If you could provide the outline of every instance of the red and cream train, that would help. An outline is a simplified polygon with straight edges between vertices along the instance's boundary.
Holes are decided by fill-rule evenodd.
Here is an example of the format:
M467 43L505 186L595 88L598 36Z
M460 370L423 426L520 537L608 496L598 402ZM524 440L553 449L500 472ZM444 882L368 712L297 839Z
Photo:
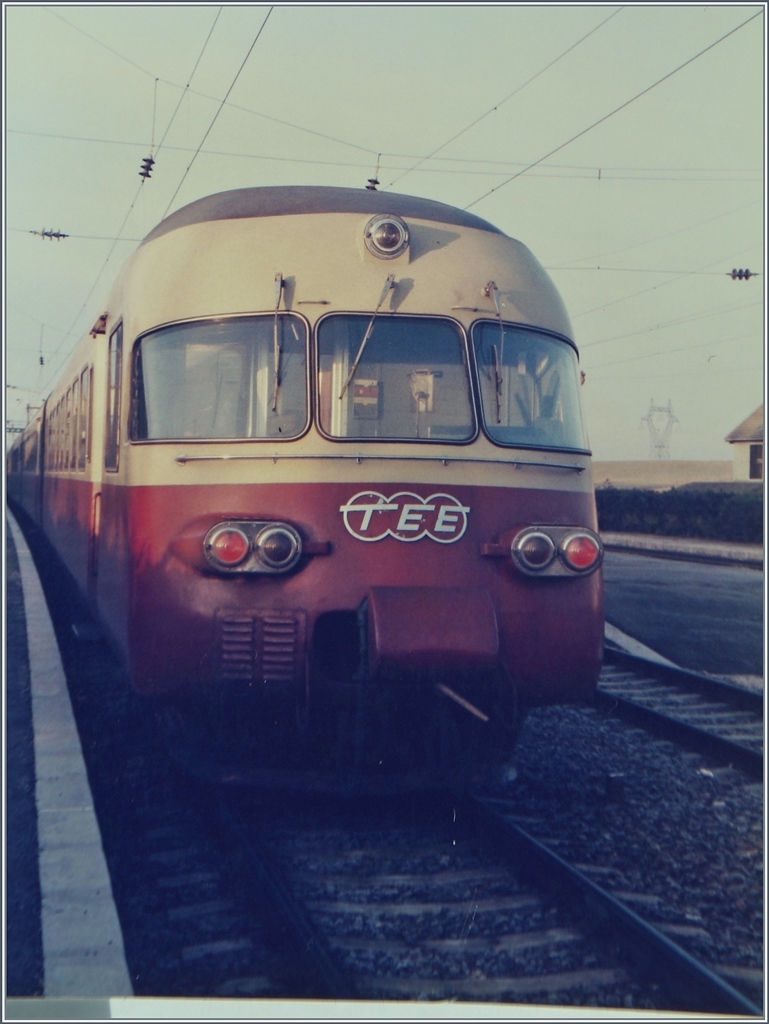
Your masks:
M80 587L125 665L133 689L172 708L186 736L215 736L222 757L256 779L287 763L356 778L395 777L440 781L458 770L506 761L527 708L591 696L600 669L603 632L601 560L588 446L580 412L578 360L567 314L549 277L525 247L475 215L422 198L327 187L272 187L235 190L197 200L159 223L128 261L89 333L78 345L50 396L8 455L8 495L39 523Z

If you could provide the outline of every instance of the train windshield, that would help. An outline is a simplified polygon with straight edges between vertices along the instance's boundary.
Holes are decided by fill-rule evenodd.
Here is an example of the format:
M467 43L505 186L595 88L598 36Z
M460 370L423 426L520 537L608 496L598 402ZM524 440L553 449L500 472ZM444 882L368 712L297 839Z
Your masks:
M142 337L135 353L134 376L134 438L140 440L175 439L200 439L291 438L303 432L308 421L307 340L304 320L282 313L278 315L243 317L185 323L159 329Z
M580 410L576 351L565 342L534 331L493 321L474 324L472 336L485 429L490 438L500 445L564 448L586 450L587 443Z
M454 322L437 318L384 315L333 314L323 319L318 326L319 412L321 430L331 437L344 438L455 441L469 441L476 433L465 344L461 331Z

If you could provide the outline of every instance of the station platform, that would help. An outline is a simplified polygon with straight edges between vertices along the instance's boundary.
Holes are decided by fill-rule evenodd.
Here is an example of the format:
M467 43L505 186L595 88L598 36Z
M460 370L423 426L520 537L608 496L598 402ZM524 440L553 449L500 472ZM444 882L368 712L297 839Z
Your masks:
M6 542L6 705L7 714L6 913L6 997L71 997L130 996L133 992L125 957L123 941L74 716L54 631L32 557L18 525L8 511Z
M763 545L754 544L734 543L720 541L682 538L643 534L602 532L601 537L606 549L632 553L671 557L696 561L749 566L753 568L762 568L764 559Z

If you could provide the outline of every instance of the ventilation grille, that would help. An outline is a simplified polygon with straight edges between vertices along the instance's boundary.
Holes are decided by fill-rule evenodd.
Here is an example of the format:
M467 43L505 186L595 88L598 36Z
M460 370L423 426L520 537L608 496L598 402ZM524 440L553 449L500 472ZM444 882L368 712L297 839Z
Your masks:
M297 661L304 654L305 617L303 612L276 611L267 611L257 616L226 612L219 615L219 631L220 675L222 679L269 683L290 683L297 677Z
M253 680L255 676L254 672L256 655L255 630L255 620L251 617L227 615L220 618L220 642L221 676L225 679Z

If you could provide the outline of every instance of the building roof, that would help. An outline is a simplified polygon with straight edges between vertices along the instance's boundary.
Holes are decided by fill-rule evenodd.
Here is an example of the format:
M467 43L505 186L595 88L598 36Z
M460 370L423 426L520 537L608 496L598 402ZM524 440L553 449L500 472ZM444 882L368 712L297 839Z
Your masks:
M763 426L764 412L763 403L731 432L725 437L725 441L730 443L739 442L762 442L764 434Z

